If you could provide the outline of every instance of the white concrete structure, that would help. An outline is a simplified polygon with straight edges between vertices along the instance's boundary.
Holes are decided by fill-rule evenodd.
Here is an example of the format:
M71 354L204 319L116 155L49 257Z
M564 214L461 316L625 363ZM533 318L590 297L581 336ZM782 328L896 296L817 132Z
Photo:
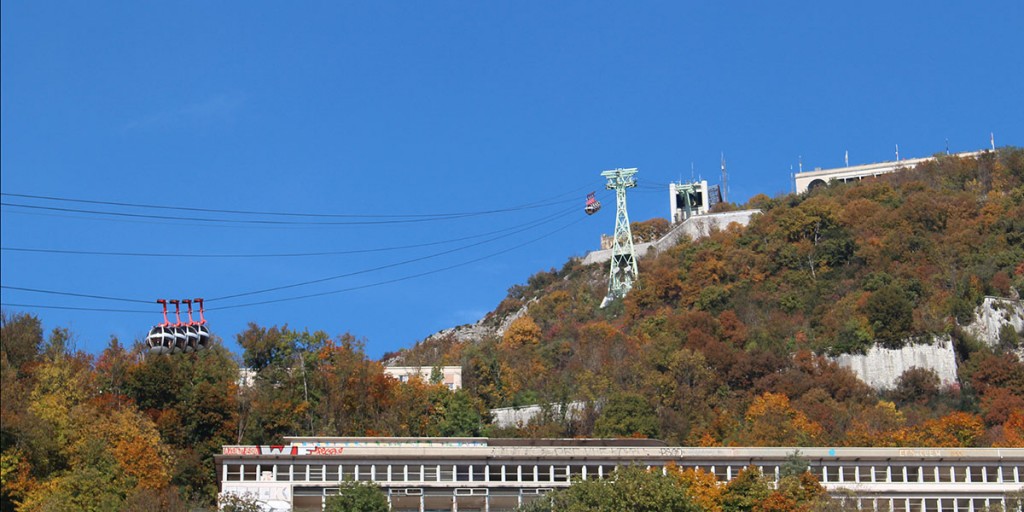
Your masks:
M682 222L677 224L665 235L660 239L654 242L648 242L635 244L635 251L638 258L644 257L650 254L656 254L678 244L683 235L695 240L709 235L713 231L726 229L729 225L735 223L742 226L746 226L755 214L759 214L761 210L742 210L736 211L701 215L691 217ZM588 253L583 259L582 264L606 263L611 257L611 248Z
M812 188L825 185L832 181L843 182L854 181L911 168L921 163L934 160L936 157L919 158L869 164L828 169L816 169L812 171L797 173L794 178L795 184L795 193L800 194ZM966 158L975 158L987 152L987 150L957 153L951 156Z
M384 368L384 373L393 377L402 382L406 382L411 378L419 378L425 382L429 383L434 375L435 369L439 371L440 382L450 389L455 390L462 388L462 370L461 366L445 366L441 367L425 366L388 366Z
M470 510L487 511L510 510L553 489L569 486L572 479L605 478L618 466L633 464L663 470L668 464L710 471L723 481L732 479L742 469L753 464L776 479L795 448L705 448L669 447L655 440L432 438L288 438L283 446L224 446L223 454L215 456L222 493L252 493L261 499L268 510L320 510L326 497L337 492L341 480L373 481L383 487L394 510ZM904 511L977 510L1005 503L1006 495L1024 488L1024 449L1018 448L799 448L800 454L831 495L851 500L859 509Z
M554 416L563 417L563 404L554 403L545 405L531 405L519 407L491 408L492 424L501 428L520 427L527 425L532 420L547 411ZM580 417L586 408L586 403L582 401L575 401L565 404L564 416L575 419Z
M899 349L887 349L875 344L866 354L844 354L834 358L838 365L850 369L864 382L876 389L895 389L899 377L906 371L914 367L932 370L937 374L943 386L954 385L957 381L957 368L956 357L951 338L947 335L934 340L932 344L909 344Z

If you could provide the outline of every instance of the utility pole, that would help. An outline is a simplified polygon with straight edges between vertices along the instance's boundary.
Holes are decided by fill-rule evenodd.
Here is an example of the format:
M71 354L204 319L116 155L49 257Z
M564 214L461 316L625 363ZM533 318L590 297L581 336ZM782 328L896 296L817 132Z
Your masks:
M624 297L632 287L638 275L638 269L626 204L626 189L637 186L634 176L638 172L638 168L620 169L603 171L601 175L607 179L606 189L615 190L616 194L616 221L613 241L608 293L600 306L603 307L613 300Z

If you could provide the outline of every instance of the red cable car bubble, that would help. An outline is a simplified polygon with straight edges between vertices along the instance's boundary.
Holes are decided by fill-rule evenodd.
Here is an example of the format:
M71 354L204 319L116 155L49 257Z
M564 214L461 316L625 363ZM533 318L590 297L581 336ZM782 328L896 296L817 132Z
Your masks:
M587 215L592 215L601 209L601 203L597 200L595 196L595 192L591 192L587 194L587 198L585 207L585 211Z
M164 322L154 326L150 329L146 339L146 343L151 353L160 354L170 353L174 345L174 335L173 328L167 317L167 300L163 299L159 299L155 301L163 306L163 314Z

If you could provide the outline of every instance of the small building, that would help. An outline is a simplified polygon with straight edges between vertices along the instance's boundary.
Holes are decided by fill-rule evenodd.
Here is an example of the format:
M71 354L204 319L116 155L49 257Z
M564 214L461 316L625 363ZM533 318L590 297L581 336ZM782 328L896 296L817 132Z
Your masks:
M406 382L412 378L418 378L428 383L436 376L441 384L442 383L451 390L462 389L462 366L388 366L384 368L384 373L393 377L402 382Z
M720 185L709 186L707 180L702 180L689 183L669 183L670 203L670 220L672 224L676 224L696 215L703 215L709 213L714 206L722 201Z

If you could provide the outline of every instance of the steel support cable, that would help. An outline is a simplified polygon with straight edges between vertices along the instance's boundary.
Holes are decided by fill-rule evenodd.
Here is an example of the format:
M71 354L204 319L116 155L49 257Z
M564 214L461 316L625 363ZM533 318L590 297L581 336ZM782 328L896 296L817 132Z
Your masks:
M578 219L548 233L520 244L482 256L444 267L388 280L376 282L358 286L316 293L255 302L210 308L206 308L206 311L217 311L299 300L341 293L391 284L426 276L461 267L494 257L539 241L571 227L585 219Z
M218 297L209 298L206 302L214 302L277 291L320 283L354 276L423 261L485 244L523 232L553 221L565 216L576 210L574 207L563 211L554 216L533 223L517 230L477 242L434 253L426 256L419 257L379 266L328 277L296 283Z
M130 310L120 309L98 308L73 307L69 306L59 306L32 304L13 303L0 302L0 306L11 307L32 308L81 311L105 312L114 313L134 313L151 315L155 312L151 310Z
M479 213L464 214L453 216L392 220L338 221L292 221L257 219L230 219L199 217L189 217L123 212L119 212L50 206L34 205L5 202L0 202L1 206L50 211L119 217L214 223L279 226L310 225L328 226L351 225L374 225L419 223L458 219L483 215Z
M0 288L5 289L35 293L68 296L86 298L125 302L150 304L154 302L150 300L145 300L125 298L97 295L85 294L70 292L59 291L22 287L4 285L0 285Z
M481 261L527 246L565 230L585 219L578 219L548 233L514 246L482 256L444 267L388 280L357 286L324 292L249 303L210 308L206 308L206 311L216 311L298 300L341 293L391 284L426 276L454 269ZM154 314L149 310L125 310L119 309L74 307L0 302L0 306L86 311L122 313Z
M202 254L196 253L188 254L127 252L119 251L104 251L70 250L15 247L0 247L0 251L78 255L133 257L174 258L275 258L332 256L393 251L449 244L483 237L514 230L524 226L530 225L543 219L535 219L528 222L501 229L453 239L397 246L365 249L356 249L340 251L330 251L299 253L226 254Z
M206 301L221 300L259 294L329 281L399 266L429 259L442 255L477 246L510 236L553 221L566 215L575 209L565 209L556 216L531 223L525 227L501 236L423 257L404 261L336 276L305 282L210 299ZM38 293L128 302L149 304L153 301L104 296L79 293L0 285L7 289ZM83 308L59 306L50 306L8 303L10 306L93 311L128 312L142 312L135 310L112 310L100 308ZM583 220L579 219L555 231L514 247L514 249L547 237L554 233L562 230ZM467 264L499 254L506 251L500 251L491 255L466 262ZM430 271L425 273L413 275L408 278L428 275L438 271ZM209 309L207 310L234 308L241 305L235 305ZM369 287L365 285L343 290L347 291ZM402 279L380 282L385 285ZM263 304L275 301L270 300L253 304ZM450 269L454 267L444 267L439 271Z
M520 233L551 222L565 216L576 209L572 208L563 210L550 217L536 220L526 224L513 231L478 242L461 246L429 255L353 272L345 274L304 282L209 299L205 302L217 301L292 288L334 280L396 267L429 259L485 244ZM148 300L124 298L33 288L0 285L4 289L56 295L136 303L149 304L153 302Z
M533 202L510 207L486 210L463 212L451 212L427 214L345 214L240 210L189 207L69 198L63 197L13 193L0 193L3 196L53 201L148 209L153 209L239 215L251 215L287 217L320 218L399 219L388 221L339 223L341 224L419 222L434 220L442 220L509 212L563 204L574 199L558 200L558 199L589 187L584 187ZM50 209L56 211L114 215L117 212L107 212L67 208L49 207L37 205L27 205L12 203L2 203L3 205L30 208ZM170 217L174 219L187 220L214 221L206 218L182 218ZM147 218L156 218L165 219L170 218L165 216L151 216L143 214L133 214ZM239 219L220 219L221 222L243 221ZM261 222L251 220L248 222Z

